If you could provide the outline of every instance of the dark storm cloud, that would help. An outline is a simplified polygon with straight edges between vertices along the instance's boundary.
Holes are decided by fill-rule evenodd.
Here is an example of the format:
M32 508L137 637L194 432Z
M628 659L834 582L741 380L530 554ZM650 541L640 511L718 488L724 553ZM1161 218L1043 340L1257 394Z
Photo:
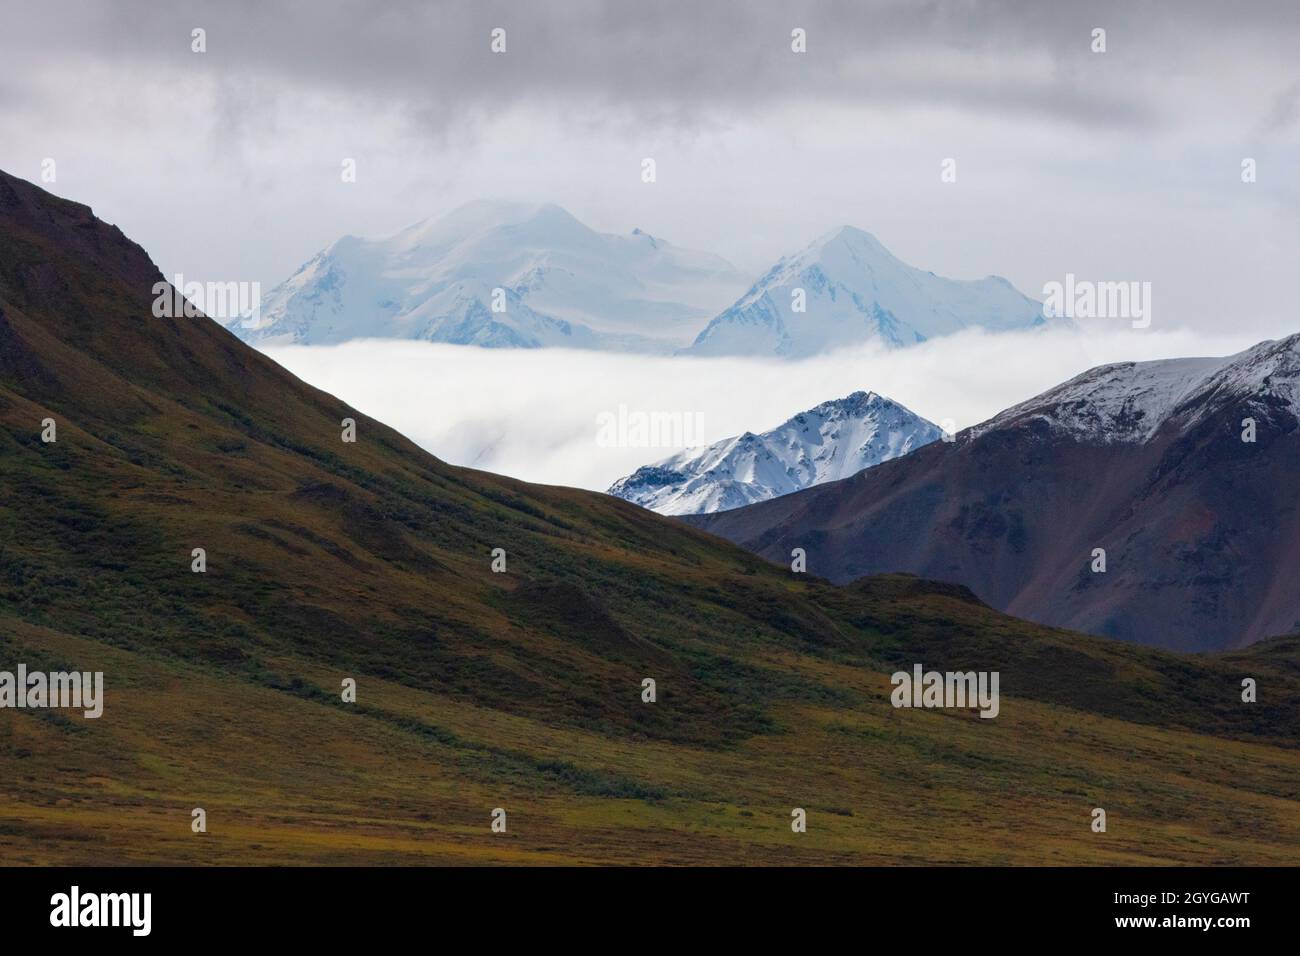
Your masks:
M87 63L121 64L165 84L177 69L240 77L243 119L255 123L263 106L283 93L307 90L399 108L428 129L445 133L476 114L535 104L570 109L586 123L623 112L632 122L689 125L708 115L744 117L780 106L832 103L905 107L951 107L970 112L1051 117L1087 125L1161 124L1210 95L1215 76L1240 76L1259 63L1258 89L1244 90L1261 123L1298 76L1267 64L1286 63L1300 28L1300 5L1292 2L1047 2L1043 0L937 0L784 2L679 0L552 0L548 2L234 2L212 3L95 2L34 4L2 0L7 8L0 48L8 62L75 72ZM496 26L507 29L507 55L489 53L489 31ZM205 28L209 53L197 58L189 50L190 30ZM1088 48L1093 27L1107 29L1107 54L1097 57ZM790 53L790 30L807 29L807 54Z

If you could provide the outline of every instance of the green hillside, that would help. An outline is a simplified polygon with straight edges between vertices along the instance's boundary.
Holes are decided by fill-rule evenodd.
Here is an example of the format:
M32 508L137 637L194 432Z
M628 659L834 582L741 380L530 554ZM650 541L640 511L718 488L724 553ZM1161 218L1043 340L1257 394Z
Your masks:
M1300 642L1284 637L1226 657L1179 656L1033 625L993 611L960 589L896 575L838 587L773 566L727 543L603 494L532 485L444 464L384 426L296 379L206 318L157 319L150 313L157 270L138 246L79 206L0 173L0 668L103 670L107 689L104 716L94 721L60 711L0 710L0 864L152 862L211 863L1292 863L1300 850ZM918 662L932 669L999 669L1003 700L995 721L970 711L893 709L888 674ZM1240 680L1258 680L1259 703L1241 703ZM808 810L808 832L791 833L793 807ZM191 833L192 808L207 810L208 833ZM1108 832L1090 831L1092 808L1108 810ZM507 832L489 829L494 807L508 811ZM57 443L41 442L43 419L57 421ZM207 572L191 572L192 549L206 550ZM356 419L356 443L341 441L342 419ZM507 572L492 573L492 549L506 550ZM657 681L657 702L641 701L644 677ZM357 680L357 703L340 699L344 679Z

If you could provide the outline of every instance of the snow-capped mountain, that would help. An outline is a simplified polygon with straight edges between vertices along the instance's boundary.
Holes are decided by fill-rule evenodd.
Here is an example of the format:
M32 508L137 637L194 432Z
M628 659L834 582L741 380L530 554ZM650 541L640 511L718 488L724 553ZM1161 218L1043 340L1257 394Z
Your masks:
M626 236L594 232L557 205L479 201L462 206L444 217L423 221L381 241L345 236L320 253L272 291L263 304L261 327L249 331L233 323L230 330L257 344L328 344L366 337L414 339L496 347L559 346L669 352L689 342L702 323L743 289L749 280L720 257L678 248L636 229Z
M609 493L663 514L695 514L721 511L783 495L820 483L846 477L941 438L941 429L900 405L876 393L860 391L842 399L825 402L762 434L747 433L703 447L688 449L654 464L645 466L611 486Z
M909 266L892 255L874 236L847 225L826 235L794 255L783 258L730 307L710 321L686 352L699 355L771 355L799 358L876 339L896 348L977 326L993 331L1030 328L1045 324L1041 304L1021 294L1007 280L993 275L980 280L952 280Z
M1096 443L1142 443L1151 440L1166 422L1176 418L1185 430L1226 403L1242 408L1257 406L1262 410L1283 407L1300 417L1300 335L1277 341L1266 341L1238 354L1221 358L1187 358L1113 364L1092 369L969 430L972 437L1019 423L1042 422L1053 432L1065 433L1080 441Z
M691 517L690 522L781 562L795 546L807 548L808 571L842 582L873 573L902 571L962 584L1000 610L1043 623L1181 650L1233 649L1273 635L1300 632L1300 512L1294 478L1300 473L1300 334L1223 358L1188 358L1097 367L954 437L848 478L729 512Z

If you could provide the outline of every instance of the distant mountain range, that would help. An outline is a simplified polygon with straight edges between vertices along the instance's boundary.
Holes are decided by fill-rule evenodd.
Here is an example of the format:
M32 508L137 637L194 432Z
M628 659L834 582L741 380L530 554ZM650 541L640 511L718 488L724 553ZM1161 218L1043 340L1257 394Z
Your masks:
M955 443L935 443L846 479L741 509L687 520L779 561L788 561L793 546L807 549L809 571L842 583L867 574L904 571L962 584L998 608L1033 620L1142 643L1189 650L1233 648L1300 627L1300 495L1300 339L1299 335L1263 343L1232 357L1128 363L1099 367L958 435Z
M421 222L387 239L370 241L347 235L314 257L268 295L258 330L230 329L256 344L329 344L366 337L410 339L494 347L563 347L666 352L686 344L705 319L741 291L748 279L720 257L678 248L636 229L629 236L595 233L557 205L479 201L461 207L444 217Z
M610 486L609 493L662 513L671 515L716 512L772 498L828 481L848 477L862 469L896 457L942 437L941 429L900 405L873 392L858 391L845 398L822 403L771 430L757 435L751 432L704 447L689 449L640 469Z
M755 283L717 255L681 249L636 229L626 236L596 233L557 205L478 201L379 241L345 236L311 259L267 296L256 330L232 321L230 331L257 345L332 344L359 338L411 339L493 347L555 347L701 355L765 355L796 358L875 340L896 348L976 326L992 330L1024 329L1044 324L1041 306L996 277L967 281L945 279L903 264L869 234L850 227L840 228L779 262Z

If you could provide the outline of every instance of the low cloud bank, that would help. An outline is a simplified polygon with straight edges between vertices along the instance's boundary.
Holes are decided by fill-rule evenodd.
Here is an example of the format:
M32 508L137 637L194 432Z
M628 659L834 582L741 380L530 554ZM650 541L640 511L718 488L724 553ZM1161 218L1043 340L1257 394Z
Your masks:
M947 427L966 428L1098 364L1176 357L1229 355L1255 344L1253 337L1185 331L1143 332L1118 329L1081 332L1065 330L998 334L968 332L894 352L871 346L796 362L746 358L651 357L566 350L500 350L419 342L367 340L332 346L267 348L265 353L298 376L398 430L443 460L536 482L603 490L618 478L672 453L672 425L681 421L690 444L706 443L747 431L762 432L819 403L860 390L874 390ZM638 442L652 415L657 437L660 447L646 447Z

